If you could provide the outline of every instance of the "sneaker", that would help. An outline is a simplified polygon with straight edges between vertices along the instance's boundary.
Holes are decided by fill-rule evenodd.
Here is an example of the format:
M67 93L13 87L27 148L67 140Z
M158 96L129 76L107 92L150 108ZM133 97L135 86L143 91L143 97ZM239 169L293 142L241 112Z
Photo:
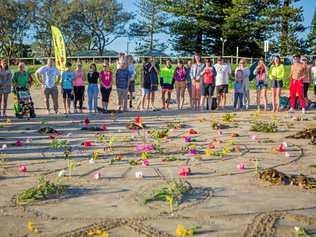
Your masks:
M294 109L292 108L289 108L291 109L287 112L291 113L294 113Z
M305 108L302 108L302 114L305 114L306 113Z

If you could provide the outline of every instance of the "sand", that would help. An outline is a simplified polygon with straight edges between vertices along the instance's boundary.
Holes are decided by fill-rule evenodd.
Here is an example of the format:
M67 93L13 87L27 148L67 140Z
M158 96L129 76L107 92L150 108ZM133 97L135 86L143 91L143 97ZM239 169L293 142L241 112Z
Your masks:
M2 121L0 131L0 148L5 143L8 148L2 151L4 159L0 167L0 236L82 236L92 226L97 225L107 230L111 237L120 236L175 236L176 224L183 224L187 229L195 225L200 227L196 236L295 236L294 226L304 227L312 236L316 236L316 189L307 190L296 186L272 185L257 178L255 167L257 159L261 168L273 167L288 174L302 174L316 178L316 168L310 165L316 165L316 147L310 143L310 139L286 139L285 137L307 127L316 127L316 111L309 111L304 117L300 113L290 114L286 112L276 113L267 112L255 113L254 106L248 111L236 113L235 122L228 124L230 128L222 130L222 134L212 129L211 123L215 121L222 122L222 117L228 111L196 112L186 108L179 113L173 104L171 110L155 112L132 112L116 114L97 114L45 115L43 96L39 90L33 90L32 94L37 108L37 118L29 120L11 118L11 122ZM16 194L36 184L39 177L44 175L49 181L57 182L59 170L67 169L67 163L61 150L49 148L49 135L41 135L37 130L48 125L61 132L59 138L69 140L73 150L69 156L77 165L70 176L66 170L66 177L60 178L60 182L68 186L66 193L58 198L37 201L24 206L16 206L14 199ZM187 127L169 131L169 136L161 141L162 152L154 152L147 167L130 165L127 161L141 157L135 151L135 146L143 142L144 136L147 143L153 142L145 131L133 132L126 128L127 123L134 120L135 116L141 116L148 129L166 127L167 122L180 121ZM190 167L192 174L182 178L192 184L194 191L171 214L167 204L160 202L144 204L144 197L171 179L179 179L178 170L184 166ZM207 156L201 151L200 159L181 153L181 147L185 145L183 138L190 127L198 132L194 143L204 150L209 143L214 143L217 151L232 141L240 145L240 152L232 152L223 157ZM96 132L80 130L86 117L90 119L90 126L106 125L108 129L104 134L115 139L111 152L107 150L108 146L96 140ZM255 119L269 121L275 120L278 124L279 131L275 133L250 132L250 122ZM287 142L289 158L283 153L271 151L283 142ZM102 151L100 158L90 165L89 160L96 149ZM29 220L38 228L40 233L31 233L26 226ZM169 162L162 162L162 158L174 156L181 160ZM111 165L108 162L117 155L122 156L122 160ZM84 148L81 143L88 140L92 141L93 147ZM24 173L19 172L18 168L21 164L26 165L28 170ZM14 146L16 139L20 139L24 145L18 147ZM143 172L144 178L136 179L135 172ZM95 172L100 172L101 178L97 180L93 178ZM245 169L240 171L236 166L244 163ZM230 138L231 133L238 133L239 137ZM303 117L304 121L293 121L298 117ZM26 143L26 138L32 138L31 143ZM251 138L255 134L259 143ZM10 98L10 109L12 106L12 98Z

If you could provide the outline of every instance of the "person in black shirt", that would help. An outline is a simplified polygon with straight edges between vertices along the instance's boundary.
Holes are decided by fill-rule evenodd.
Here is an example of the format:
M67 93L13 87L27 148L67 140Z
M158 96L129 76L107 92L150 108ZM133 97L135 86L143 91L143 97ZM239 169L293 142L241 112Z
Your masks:
M87 76L88 80L88 104L89 112L92 113L92 111L97 112L97 108L98 92L99 91L98 86L99 72L98 74L96 66L94 63L90 65L90 69Z
M145 108L145 102L147 98L147 110L149 109L150 99L150 94L152 85L151 81L151 77L150 73L151 63L150 63L148 58L145 58L142 68L141 84L142 90L142 96L140 101L138 105L138 110L141 105L141 110L144 110Z

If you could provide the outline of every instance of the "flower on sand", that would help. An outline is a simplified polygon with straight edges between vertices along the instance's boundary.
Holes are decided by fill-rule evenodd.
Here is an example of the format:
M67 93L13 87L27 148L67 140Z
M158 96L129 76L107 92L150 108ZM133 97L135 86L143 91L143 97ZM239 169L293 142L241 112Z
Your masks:
M237 169L242 170L246 169L245 168L245 165L242 163L241 163L237 165Z
M185 229L184 225L180 224L178 224L176 230L176 236L178 237L193 236L194 233L193 229Z
M16 139L15 145L18 146L22 146L23 145L20 139Z
M28 221L27 226L27 227L30 232L37 233L39 232L37 228L35 226L31 221Z
M136 144L135 151L138 152L142 152L140 153L145 152L150 152L154 150L154 146L151 144L138 144L137 146Z
M88 117L86 117L84 121L84 124L87 125L91 122L90 121Z
M142 123L142 118L140 116L136 116L138 117L135 117L134 122L136 124L142 124L143 122Z
M181 167L178 173L179 176L185 177L190 175L191 171L189 167Z
M93 178L97 180L101 178L101 173L100 172L96 172L93 177Z
M198 134L198 132L192 128L191 127L188 131L188 132L190 135L194 135Z
M22 172L27 172L27 167L24 165L20 165L19 167L19 171Z
M86 142L85 140L82 144L85 148L90 147L92 146L92 142L88 140Z
M150 163L148 159L146 159L142 161L142 166L146 167L149 166Z
M285 152L286 150L286 148L283 143L279 145L278 144L277 151L280 152Z

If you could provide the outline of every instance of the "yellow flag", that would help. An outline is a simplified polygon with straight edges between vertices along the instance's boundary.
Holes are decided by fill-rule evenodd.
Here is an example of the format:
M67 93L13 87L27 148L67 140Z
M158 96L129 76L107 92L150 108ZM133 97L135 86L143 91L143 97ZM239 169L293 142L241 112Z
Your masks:
M51 26L52 33L52 37L55 55L56 67L61 71L65 71L66 57L66 51L63 36L61 32L57 27L53 26Z

